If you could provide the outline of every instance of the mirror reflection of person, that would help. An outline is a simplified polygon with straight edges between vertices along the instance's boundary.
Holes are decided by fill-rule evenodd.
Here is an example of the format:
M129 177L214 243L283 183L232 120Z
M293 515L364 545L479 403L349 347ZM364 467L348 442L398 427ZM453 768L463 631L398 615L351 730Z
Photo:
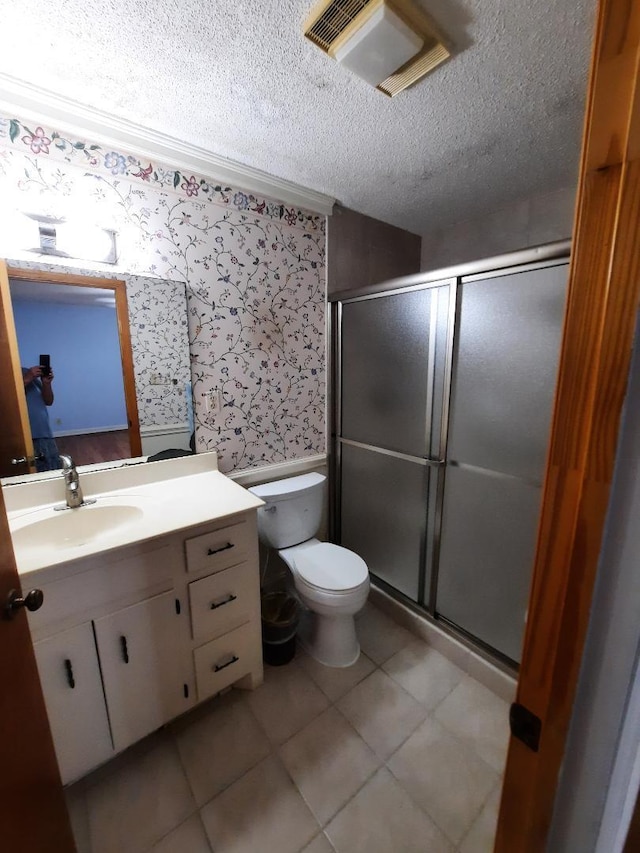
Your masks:
M52 383L55 374L50 370L48 376L43 375L40 365L29 368L22 368L23 377L31 432L36 460L36 468L37 472L60 469L61 465L57 446L53 436L49 418L48 407L53 404L54 398Z

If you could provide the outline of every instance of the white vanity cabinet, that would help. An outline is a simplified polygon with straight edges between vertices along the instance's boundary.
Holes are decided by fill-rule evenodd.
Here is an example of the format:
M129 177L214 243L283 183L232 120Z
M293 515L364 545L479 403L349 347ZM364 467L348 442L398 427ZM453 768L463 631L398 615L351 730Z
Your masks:
M28 616L63 783L70 783L193 706L230 685L253 688L262 682L262 659L257 530L254 510L225 520L213 521L63 565L37 582L44 594L44 607Z
M36 643L34 649L61 775L64 781L70 781L82 776L94 767L104 762L114 754L99 668L92 623L87 622Z

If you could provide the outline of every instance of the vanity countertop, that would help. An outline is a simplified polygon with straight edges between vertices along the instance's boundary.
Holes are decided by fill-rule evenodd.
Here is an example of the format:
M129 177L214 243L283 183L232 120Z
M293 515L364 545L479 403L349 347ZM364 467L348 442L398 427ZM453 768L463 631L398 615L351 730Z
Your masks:
M3 487L8 517L19 574L31 583L55 566L66 564L191 527L227 518L260 507L263 502L218 471L216 453L203 453L189 457L80 473L80 480L85 499L96 498L96 503L86 507L53 511L65 501L64 483L61 475L53 478Z

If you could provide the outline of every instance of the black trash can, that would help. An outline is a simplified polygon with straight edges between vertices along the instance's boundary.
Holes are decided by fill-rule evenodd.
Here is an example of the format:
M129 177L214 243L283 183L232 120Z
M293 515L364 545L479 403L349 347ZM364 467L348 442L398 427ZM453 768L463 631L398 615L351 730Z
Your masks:
M299 603L296 598L285 591L265 593L262 597L262 623L263 657L265 663L274 666L282 665L291 661L295 654L296 633L299 621Z

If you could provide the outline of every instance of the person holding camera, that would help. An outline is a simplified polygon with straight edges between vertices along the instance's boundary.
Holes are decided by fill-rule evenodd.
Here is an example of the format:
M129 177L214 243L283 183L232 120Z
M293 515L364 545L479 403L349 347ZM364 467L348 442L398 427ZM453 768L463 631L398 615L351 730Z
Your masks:
M45 372L40 365L22 369L30 426L36 460L36 468L37 472L60 469L61 465L57 445L54 439L49 418L48 407L53 404L54 398L52 383L54 375L50 367Z

